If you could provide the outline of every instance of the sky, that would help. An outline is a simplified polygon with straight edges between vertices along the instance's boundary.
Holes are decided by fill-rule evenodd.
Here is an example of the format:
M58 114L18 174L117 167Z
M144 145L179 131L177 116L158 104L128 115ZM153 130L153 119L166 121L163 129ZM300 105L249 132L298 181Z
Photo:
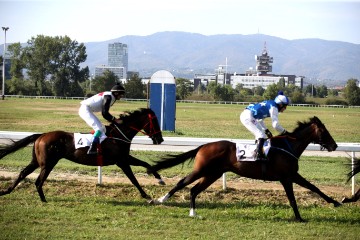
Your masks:
M341 41L360 44L360 0L354 1L326 0L236 0L84 0L0 0L0 27L10 27L6 34L6 43L20 42L24 43L38 35L53 36L67 36L79 42L96 42L110 40L128 35L144 36L165 31L181 31L206 35L227 34L241 34L245 35L259 33L291 40L313 38ZM4 30L0 34L0 44L4 43Z

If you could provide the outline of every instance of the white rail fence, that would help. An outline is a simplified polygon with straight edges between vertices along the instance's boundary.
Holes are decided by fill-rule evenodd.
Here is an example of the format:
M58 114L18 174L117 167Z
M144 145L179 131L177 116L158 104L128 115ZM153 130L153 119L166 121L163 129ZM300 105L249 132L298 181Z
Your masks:
M151 139L146 136L135 136L132 142L131 150L156 151L180 152L184 152L195 148L199 146L207 143L216 141L221 140L226 140L245 144L249 144L254 143L254 140L236 139L212 138L198 138L176 137L164 137L164 142L160 145L153 145ZM341 156L346 156L351 157L353 165L355 158L355 153L360 151L360 143L337 143L338 147L336 151L330 153L324 152L323 154L319 152L321 147L317 144L309 144L305 151L305 155L317 155L334 156L332 157ZM10 139L16 141L35 133L29 132L18 132L0 131L0 144L5 142ZM102 168L98 166L98 183L101 184L102 182ZM356 193L355 192L355 177L352 178L352 194ZM225 172L222 179L223 183L223 188L226 189L226 177Z

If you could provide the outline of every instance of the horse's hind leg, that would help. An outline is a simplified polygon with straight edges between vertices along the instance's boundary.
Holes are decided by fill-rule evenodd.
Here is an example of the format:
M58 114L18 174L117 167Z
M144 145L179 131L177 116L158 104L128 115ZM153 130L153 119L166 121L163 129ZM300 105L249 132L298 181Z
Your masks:
M44 183L52 170L54 166L47 166L43 168L42 168L38 177L35 183L36 187L37 190L39 195L42 202L47 202L42 188Z
M149 174L153 174L156 179L157 179L159 184L161 185L165 185L165 183L162 179L160 175L155 171L154 172L150 164L147 163L130 155L128 157L130 165L135 166L141 166L147 169L147 173Z
M40 166L38 164L36 161L32 161L30 164L21 171L18 177L13 183L12 185L5 190L0 191L0 196L3 195L5 195L11 193L18 184L30 174L36 169Z
M201 177L198 171L194 171L179 181L175 186L175 187L170 190L167 194L162 197L158 199L157 198L157 203L162 203L169 199L174 193L182 189L188 185L192 183Z
M218 179L221 177L222 173L218 174L210 174L202 178L195 186L191 188L190 193L190 211L189 215L190 217L194 217L196 216L195 207L195 200L198 195L199 194L206 189Z
M358 191L350 198L348 198L344 197L342 201L342 203L346 203L355 202L360 199L360 189L358 189Z

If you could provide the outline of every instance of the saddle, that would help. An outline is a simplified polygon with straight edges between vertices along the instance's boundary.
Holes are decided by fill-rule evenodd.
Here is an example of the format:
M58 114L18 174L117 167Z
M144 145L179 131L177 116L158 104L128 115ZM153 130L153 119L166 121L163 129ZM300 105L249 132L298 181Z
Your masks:
M237 161L256 161L256 151L257 145L255 144L250 144L236 143L236 153ZM264 142L263 151L266 157L267 156L270 148L271 147L270 140L268 139ZM263 158L265 159L260 159L263 160L267 160L267 158Z

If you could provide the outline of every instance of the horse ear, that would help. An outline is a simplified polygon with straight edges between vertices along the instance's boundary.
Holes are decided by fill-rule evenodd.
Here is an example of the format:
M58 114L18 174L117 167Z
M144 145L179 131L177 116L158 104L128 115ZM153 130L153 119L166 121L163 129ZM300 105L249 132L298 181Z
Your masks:
M321 123L320 119L317 117L315 116L311 119L313 123L314 122L319 123L320 122Z

